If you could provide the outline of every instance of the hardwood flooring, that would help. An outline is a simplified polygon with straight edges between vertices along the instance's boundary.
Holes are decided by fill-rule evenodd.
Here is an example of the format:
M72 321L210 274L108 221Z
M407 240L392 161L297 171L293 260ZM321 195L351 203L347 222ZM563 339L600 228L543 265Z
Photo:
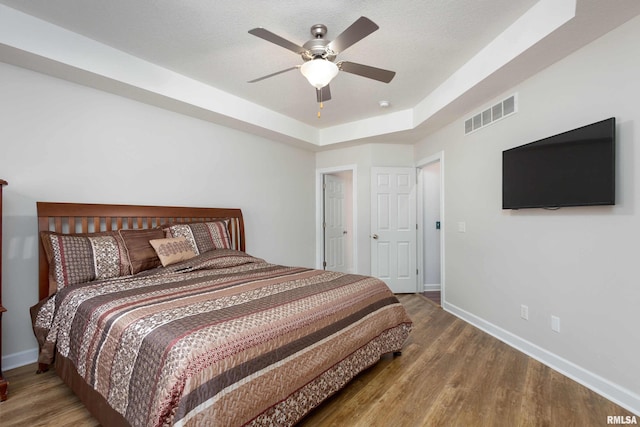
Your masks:
M321 426L408 426L570 426L583 427L607 425L607 416L624 416L633 414L450 314L420 295L398 295L414 322L414 327L400 357L385 355L381 361L354 379L349 385L313 411L299 424L304 427ZM0 404L0 426L56 426L71 425L78 427L98 425L79 401L53 372L35 375L35 364L4 372L10 383L8 400Z
M439 291L426 291L421 294L431 301L440 306L441 304L441 292Z

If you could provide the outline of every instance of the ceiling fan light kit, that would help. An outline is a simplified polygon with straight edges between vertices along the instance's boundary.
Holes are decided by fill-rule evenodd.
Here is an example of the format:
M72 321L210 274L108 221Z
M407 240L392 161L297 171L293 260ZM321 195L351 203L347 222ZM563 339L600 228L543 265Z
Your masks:
M337 64L324 59L318 58L305 62L300 68L301 72L311 85L318 89L320 89L329 84L332 79L338 74L339 70Z
M383 82L388 83L394 78L395 72L357 63L343 61L333 62L338 54L380 28L374 22L365 17L360 17L332 41L328 41L324 37L327 32L327 27L321 23L311 26L311 34L313 38L301 46L283 38L261 27L251 29L248 33L280 46L300 55L304 63L249 81L251 83L260 81L300 67L302 74L316 90L317 99L320 104L331 99L329 84L334 77L341 71Z

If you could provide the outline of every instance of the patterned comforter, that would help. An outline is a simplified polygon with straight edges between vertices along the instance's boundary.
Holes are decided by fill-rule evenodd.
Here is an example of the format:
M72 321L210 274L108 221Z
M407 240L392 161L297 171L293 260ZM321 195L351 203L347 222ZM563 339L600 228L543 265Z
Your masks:
M342 387L358 373L376 362L382 354L400 350L411 329L411 322L402 306L384 283L371 277L269 264L242 252L215 250L179 264L147 271L140 274L67 287L40 304L34 316L34 330L41 346L39 363L51 363L56 351L74 365L78 374L133 426L188 425L292 425L327 397Z

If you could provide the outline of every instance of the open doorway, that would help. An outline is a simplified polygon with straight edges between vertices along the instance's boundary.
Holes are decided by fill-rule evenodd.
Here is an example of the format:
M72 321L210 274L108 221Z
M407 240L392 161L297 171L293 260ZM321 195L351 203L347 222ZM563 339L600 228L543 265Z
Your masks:
M316 226L317 245L316 250L316 268L349 273L356 273L356 246L355 232L357 228L355 222L356 215L355 190L355 166L349 167L326 169L317 171L317 203Z
M418 220L421 225L418 235L419 240L418 251L419 279L422 284L422 291L426 297L440 305L444 300L444 207L443 152L418 162L419 178Z

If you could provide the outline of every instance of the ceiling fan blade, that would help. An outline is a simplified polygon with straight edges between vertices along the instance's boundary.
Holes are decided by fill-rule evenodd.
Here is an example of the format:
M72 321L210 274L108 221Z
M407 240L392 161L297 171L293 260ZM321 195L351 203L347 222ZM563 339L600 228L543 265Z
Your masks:
M248 83L252 83L260 81L289 71L300 68L300 66L295 66L273 73L272 73L250 81L248 81Z
M375 23L366 17L362 16L333 40L333 41L328 44L328 48L332 50L336 54L343 51L354 44L367 36L379 28Z
M260 27L249 30L248 32L253 35L280 46L299 54L306 52L305 48L287 40L261 27Z
M329 85L326 85L320 89L316 89L317 101L318 103L323 102L325 102L331 99L331 94Z
M396 73L392 71L387 70L374 67L356 63L344 61L341 61L337 63L340 70L361 76L380 81L385 83L389 83L394 77Z

